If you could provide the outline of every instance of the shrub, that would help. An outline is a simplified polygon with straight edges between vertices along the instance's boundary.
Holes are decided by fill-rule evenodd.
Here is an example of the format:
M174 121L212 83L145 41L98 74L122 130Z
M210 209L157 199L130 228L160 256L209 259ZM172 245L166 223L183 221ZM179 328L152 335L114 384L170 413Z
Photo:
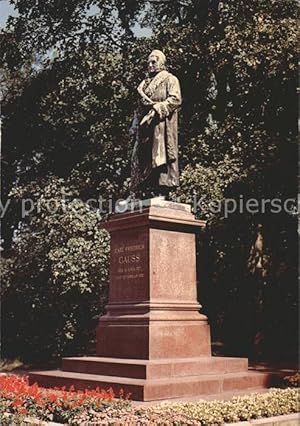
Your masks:
M298 372L294 374L289 376L284 377L284 383L286 386L293 387L300 387L300 373Z
M130 407L120 410L110 409L99 412L95 412L93 417L88 416L84 412L74 419L74 424L83 425L109 425L148 426L152 425L167 426L173 426L182 425L191 426L196 425L215 426L247 420L281 415L285 414L294 413L299 411L299 392L295 389L274 389L269 392L264 394L255 394L248 396L236 397L229 401L201 401L193 403L164 403L150 407Z
M187 424L210 425L221 425L225 423L235 422L281 415L298 412L299 410L299 394L298 390L289 388L284 390L280 389L272 389L270 392L262 394L255 394L248 396L236 397L229 401L202 401L195 403L169 403L148 409L150 413L164 415L169 413L173 416L180 415L187 416L189 420L197 422ZM177 423L161 423L171 425Z
M17 426L24 426L25 422L25 416L23 415L16 414L12 415L8 413L2 413L0 409L0 421L1 426L12 426L10 425Z

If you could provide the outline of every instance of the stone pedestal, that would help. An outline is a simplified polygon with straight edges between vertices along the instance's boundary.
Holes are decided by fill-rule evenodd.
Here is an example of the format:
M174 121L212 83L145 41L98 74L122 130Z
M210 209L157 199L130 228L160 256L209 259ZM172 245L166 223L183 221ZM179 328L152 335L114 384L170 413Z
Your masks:
M266 386L268 382L268 375L261 373L248 372L248 359L238 358L212 357L209 326L206 317L199 312L201 307L197 301L196 286L196 235L205 226L205 222L195 219L188 205L163 201L159 199L151 199L129 212L113 215L105 225L111 236L109 301L104 315L100 318L97 334L97 357L63 358L62 371L38 372L31 374L30 381L46 386L73 385L78 388L95 387L112 388L117 392L122 388L131 393L133 399L145 401L210 394Z
M101 317L97 333L97 355L105 357L132 358L148 360L186 358L210 355L210 336L207 318L199 313L201 307L197 301L196 286L196 234L204 226L204 222L196 220L189 210L189 206L174 203L160 202L160 205L152 205L140 212L139 210L129 213L114 216L105 227L109 230L111 237L110 276L109 302L106 308L107 314Z

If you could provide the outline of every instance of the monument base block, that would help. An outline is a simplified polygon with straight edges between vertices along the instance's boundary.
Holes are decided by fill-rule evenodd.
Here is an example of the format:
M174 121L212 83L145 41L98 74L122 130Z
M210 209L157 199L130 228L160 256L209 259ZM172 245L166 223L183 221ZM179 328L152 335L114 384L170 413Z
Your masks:
M159 199L146 200L142 206L134 206L133 211L114 215L105 225L111 236L109 301L106 307L106 314L100 317L97 333L96 357L64 358L61 371L37 372L30 374L30 383L36 382L42 386L74 386L78 389L93 388L112 388L117 395L121 388L126 394L130 393L133 400L146 401L195 396L260 388L269 386L269 374L248 372L248 360L239 358L212 357L209 325L206 316L200 313L201 306L197 300L196 269L196 234L205 226L205 222L195 219L188 205L163 201Z
M193 359L179 359L175 360L163 359L154 361L133 359L89 357L63 358L62 370L31 373L30 378L30 383L36 382L41 386L50 387L73 386L77 389L95 388L99 387L104 389L113 388L117 396L122 388L127 395L129 392L131 400L142 401L148 401L215 394L232 391L251 390L261 389L270 385L270 374L259 372L248 372L247 358L201 357Z

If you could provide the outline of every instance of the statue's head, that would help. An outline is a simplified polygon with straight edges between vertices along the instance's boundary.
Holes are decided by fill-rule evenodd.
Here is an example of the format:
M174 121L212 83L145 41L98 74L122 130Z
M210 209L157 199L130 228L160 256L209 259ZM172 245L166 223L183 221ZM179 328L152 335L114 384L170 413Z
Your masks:
M150 74L154 74L166 69L166 57L162 51L158 50L153 50L150 54L148 58L148 71Z

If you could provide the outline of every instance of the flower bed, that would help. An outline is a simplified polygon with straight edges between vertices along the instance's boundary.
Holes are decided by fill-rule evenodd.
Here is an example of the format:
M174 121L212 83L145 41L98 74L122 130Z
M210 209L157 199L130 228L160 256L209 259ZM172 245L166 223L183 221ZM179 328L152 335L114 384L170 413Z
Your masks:
M152 412L158 415L173 419L173 423L168 424L176 424L175 420L177 415L186 418L184 424L189 425L222 425L225 423L231 423L281 415L299 412L299 390L295 389L272 389L270 392L261 394L254 394L246 396L232 398L230 401L202 401L195 403L172 403L163 404L158 407L151 408Z
M128 399L121 393L116 400L112 390L105 391L98 389L94 390L76 391L72 387L68 391L64 388L47 390L36 385L29 386L27 379L14 376L1 376L0 381L0 425L22 424L22 420L27 416L44 420L76 425L126 425L130 426L155 425L167 426L184 425L188 426L193 425L217 426L227 423L270 417L299 412L299 390L290 388L286 389L273 389L266 393L240 397L236 397L229 401L201 401L193 403L164 403L150 407L133 406Z
M7 419L9 415L24 416L31 416L43 420L64 423L72 422L75 417L82 413L92 413L105 411L108 407L118 410L129 405L128 397L124 397L123 391L121 390L117 400L112 389L105 391L98 388L94 390L75 391L74 387L70 387L67 391L65 387L58 389L59 388L50 389L41 388L37 384L29 385L27 377L23 377L11 375L0 376L0 424Z

